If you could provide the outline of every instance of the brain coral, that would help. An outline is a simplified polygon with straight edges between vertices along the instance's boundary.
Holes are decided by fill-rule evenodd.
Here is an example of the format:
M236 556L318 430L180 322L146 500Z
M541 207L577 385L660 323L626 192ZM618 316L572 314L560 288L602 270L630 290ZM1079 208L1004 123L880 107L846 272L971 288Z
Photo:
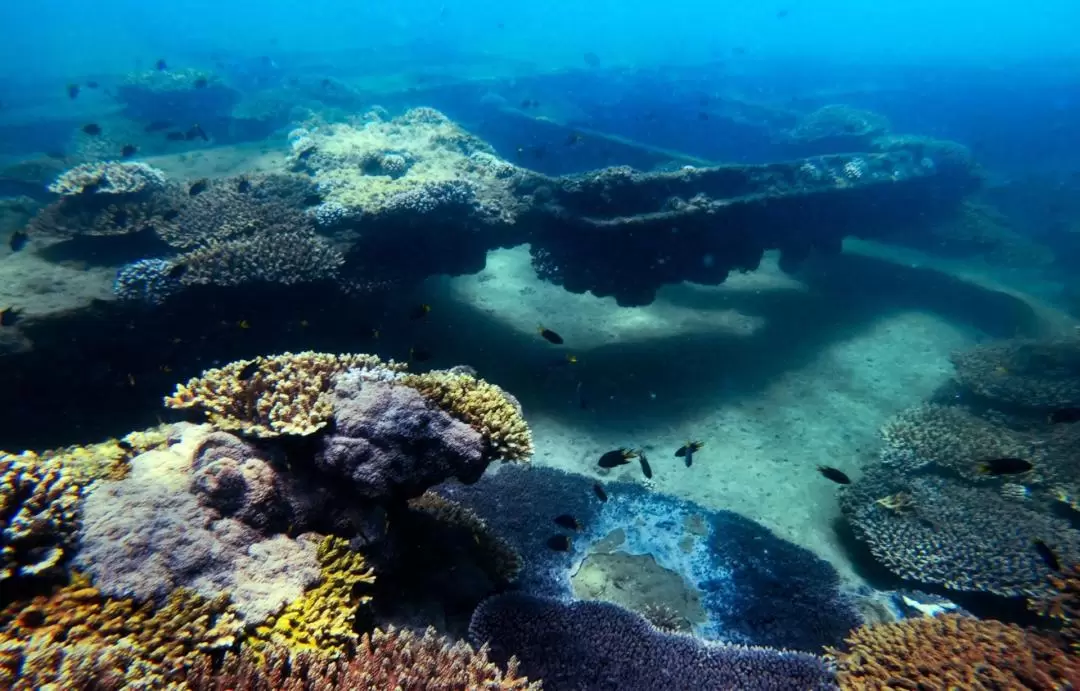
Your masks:
M331 389L336 376L350 369L392 372L403 370L403 366L392 362L385 363L371 355L336 355L306 351L233 362L221 368L211 369L179 386L174 394L165 398L165 404L172 408L190 408L203 411L214 425L220 429L258 437L275 437L283 434L306 435L316 432L328 423L332 416Z
M957 378L963 386L980 395L998 402L1034 408L1060 408L1080 405L1080 340L1043 340L1015 339L980 346L953 354Z
M1080 658L1071 657L1051 640L1013 625L955 614L934 616L859 628L848 638L846 651L830 650L837 665L841 689L855 691L886 689L960 689L978 691L1005 689L1038 689L1047 690L1080 687Z
M654 691L658 689L737 689L741 691L822 690L835 688L831 673L822 659L814 655L761 648L710 644L692 637L662 632L638 615L606 602L578 602L570 604L515 592L491 597L477 608L470 627L470 636L476 643L487 643L496 662L516 656L525 675L541 680L547 690L578 689L625 691Z
M876 558L899 576L958 590L991 592L1007 596L1021 595L1042 586L1050 571L1033 547L1034 540L1043 540L1065 560L1080 558L1080 533L1063 520L1043 512L1025 502L1004 497L991 486L971 486L959 480L932 476L907 477L881 466L865 473L859 480L841 490L841 509L859 538L865 541Z

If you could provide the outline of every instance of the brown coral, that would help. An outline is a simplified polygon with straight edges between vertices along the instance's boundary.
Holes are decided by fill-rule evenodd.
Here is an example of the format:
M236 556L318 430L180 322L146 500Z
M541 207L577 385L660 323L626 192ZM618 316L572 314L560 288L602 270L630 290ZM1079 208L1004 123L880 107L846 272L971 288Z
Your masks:
M324 427L332 417L332 406L329 395L335 376L352 369L399 371L404 367L391 361L385 363L375 356L363 354L338 355L305 351L257 358L253 361L237 361L220 368L211 369L179 386L173 395L165 398L165 404L172 408L183 409L192 408L202 410L211 422L221 429L258 437L274 437L282 435L309 435ZM243 377L252 362L257 363L249 376Z
M1029 600L1029 607L1041 615L1057 621L1061 626L1061 633L1070 643L1074 653L1080 654L1080 563L1075 563L1058 573L1051 574L1049 578L1049 586L1043 594Z
M38 462L29 458L0 454L0 583L10 578L32 578L61 574L77 529L78 508L82 488L69 478L57 462Z
M409 501L409 507L427 514L446 524L461 527L472 535L473 542L490 563L491 570L498 578L507 583L513 582L517 577L522 567L522 557L507 541L491 530L487 523L474 512L458 503L430 491Z
M526 461L533 455L533 446L531 433L517 402L499 387L471 375L445 371L433 371L422 374L410 374L402 377L401 382L416 389L451 415L470 425L482 435L488 448L489 457L512 461Z
M133 688L140 683L148 684L137 688L165 688L166 683L180 681L187 670L200 666L206 653L231 647L241 627L230 611L225 598L208 601L182 589L175 591L163 607L155 610L151 604L138 604L132 600L116 600L105 598L84 579L77 577L72 584L47 597L41 596L28 603L14 603L0 612L0 688L36 689L52 683L58 688L81 688L74 679L62 675L112 672L123 677L106 678L108 688Z
M336 659L314 652L295 654L284 648L271 648L263 658L245 654L227 658L221 672L214 673L205 667L191 676L189 682L192 688L201 691L323 691L361 689L393 689L399 691L540 691L541 684L518 676L516 660L511 659L505 672L489 660L486 647L476 651L464 642L452 643L429 628L422 636L392 628L364 635L351 656Z
M375 581L374 573L368 568L362 555L350 549L347 540L327 536L319 546L317 555L321 566L321 582L298 600L288 605L282 612L254 630L246 641L258 654L276 645L295 650L320 651L327 655L335 655L351 649L356 643L358 636L353 627L357 607L370 601L370 597L357 591L371 586Z
M837 665L841 689L853 691L889 689L962 689L974 691L1008 689L1052 689L1073 688L1080 685L1080 660L1071 657L1050 639L1013 625L954 614L936 616L857 628L847 639L846 651L828 650Z

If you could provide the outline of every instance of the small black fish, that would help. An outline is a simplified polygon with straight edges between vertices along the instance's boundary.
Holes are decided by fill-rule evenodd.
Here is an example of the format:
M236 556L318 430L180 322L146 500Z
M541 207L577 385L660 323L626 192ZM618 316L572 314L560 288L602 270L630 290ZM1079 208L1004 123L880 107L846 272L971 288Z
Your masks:
M838 469L826 466L817 466L817 470L826 478L836 483L846 485L851 483L850 478L844 473Z
M117 446L126 452L130 452L134 450L133 444L125 439L117 439Z
M194 124L185 134L185 140L192 140L196 138L200 138L204 141L209 141L208 135L199 124Z
M179 216L179 212L175 209L169 209L163 214L162 218L166 221L170 221L174 220Z
M99 87L99 83L96 81L89 81L85 84L87 88L95 89Z
M994 476L1009 475L1013 475L1025 473L1033 469L1034 465L1030 462L1019 458L1008 457L1004 458L991 459L980 461L977 465L977 470L980 474Z
M573 146L583 140L583 136L577 132L569 134L565 142L565 146Z
M698 113L698 119L702 121L708 121L709 119L709 114L703 111Z
M328 89L333 86L333 82L328 78L324 78L320 84L323 89Z
M595 68L600 66L601 62L600 57L595 53L590 51L583 54L583 58L584 62L590 67Z
M241 381L247 381L259 370L260 364L258 358L248 361L240 371L237 378Z
M138 149L135 145L128 144L123 146L121 150L121 158L128 158L132 156L137 153Z
M527 109L533 106L534 102L530 99L524 99L520 105L523 109Z
M410 349L410 360L417 362L424 362L429 360L433 357L433 353L431 351L424 348L418 348L414 347Z
M538 328L538 333L546 340L556 345L561 345L564 343L564 339L557 333L540 325Z
M643 474L647 479L651 479L653 475L651 467L647 460L646 456L643 450L639 450L638 453L638 457Z
M204 77L200 77L195 80L193 85L195 89L205 89L208 85L208 80Z
M246 193L250 191L252 186L251 182L247 178L242 178L237 184L237 191L240 193Z
M206 179L201 179L191 184L189 188L189 196L196 196L206 190L208 186L208 183Z
M1050 413L1047 421L1051 424L1070 424L1080 422L1080 408L1074 407L1056 410Z
M12 252L19 252L28 244L29 240L28 234L21 230L17 230L11 234L8 244Z
M21 317L21 311L13 307L11 307L0 310L0 326L14 326Z
M169 141L184 141L186 138L185 133L173 131L166 134L166 139Z
M593 490L598 499L602 502L607 502L609 497L601 484L597 482L593 486Z
M790 10L786 9L780 9L776 14L776 18L778 19L782 19L788 16Z
M78 84L68 84L66 88L68 95L70 99L75 99L79 96L81 89Z
M94 123L90 123L85 125L81 128L84 133L91 136L99 136L102 132L102 128L98 124Z
M693 460L693 455L704 446L704 443L699 441L688 441L685 445L681 447L675 452L675 457L684 457L686 467L691 467Z
M562 514L553 519L554 523L559 526L568 530L580 531L582 526L576 518L569 514Z
M413 320L420 320L425 318L430 313L432 308L429 304L420 304L410 310L409 314L409 318Z
M624 448L620 448L604 453L598 461L599 467L606 468L612 468L629 463L631 459L637 457L637 453L632 450Z
M572 541L568 536L561 534L551 536L546 542L546 546L554 551L569 552L572 546Z
M172 126L172 122L161 120L156 120L151 122L144 127L144 132L151 133L168 129Z
M179 279L187 272L188 266L183 263L174 263L166 273L167 277L174 279Z
M1032 542L1036 551L1045 564L1053 571L1060 571L1061 567L1059 559L1054 551L1042 539L1037 539Z
M163 59L158 59L155 64L155 69L158 71L163 71L167 70L167 62Z

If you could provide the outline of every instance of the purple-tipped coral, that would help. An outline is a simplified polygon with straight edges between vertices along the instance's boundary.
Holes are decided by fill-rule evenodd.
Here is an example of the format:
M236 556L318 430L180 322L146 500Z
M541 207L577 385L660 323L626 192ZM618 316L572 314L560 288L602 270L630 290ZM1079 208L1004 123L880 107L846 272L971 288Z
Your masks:
M489 643L493 659L503 662L516 655L522 672L530 678L542 679L545 690L576 689L632 691L654 691L658 689L773 691L797 689L801 691L836 689L832 674L822 657L767 648L708 644L692 637L662 632L637 615L612 604L600 602L577 602L572 604L512 592L487 599L475 610L469 634L477 645Z

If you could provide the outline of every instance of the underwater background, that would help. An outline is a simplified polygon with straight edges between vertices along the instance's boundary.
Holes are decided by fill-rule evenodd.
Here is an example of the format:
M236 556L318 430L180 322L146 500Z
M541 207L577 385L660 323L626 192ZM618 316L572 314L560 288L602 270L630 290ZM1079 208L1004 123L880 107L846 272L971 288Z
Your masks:
M0 650L0 689L1080 689L1080 56L1077 4L784 2L745 5L692 2L270 2L37 2L0 5Z

